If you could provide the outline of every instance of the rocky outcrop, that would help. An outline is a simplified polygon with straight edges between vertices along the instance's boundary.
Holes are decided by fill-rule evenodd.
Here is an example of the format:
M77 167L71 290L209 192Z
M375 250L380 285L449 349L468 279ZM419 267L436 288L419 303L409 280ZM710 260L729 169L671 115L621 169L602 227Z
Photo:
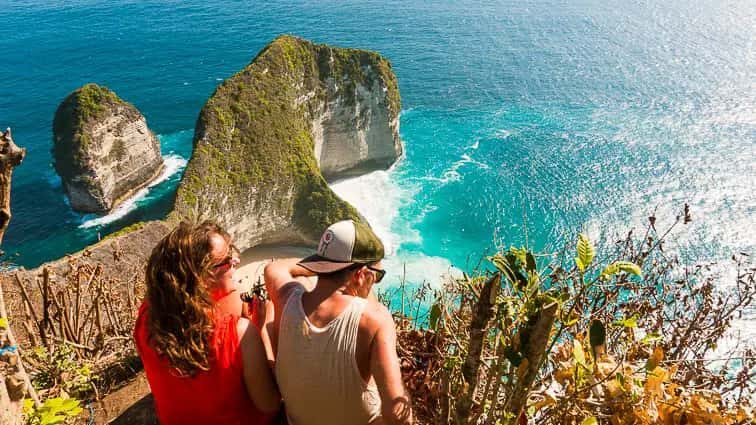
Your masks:
M323 102L315 102L312 120L312 134L315 146L315 156L322 174L327 180L357 174L376 169L384 169L393 164L402 153L402 146L399 136L399 95L395 77L388 63L375 53L349 49L335 49L321 46L321 70L326 93L330 96ZM311 89L304 97L315 95Z
M71 93L60 105L56 112L53 125L53 153L56 170L60 176L73 209L83 212L105 213L115 208L119 203L158 176L164 166L158 139L148 128L145 119L134 106L124 101L107 88L92 84L88 84Z
M355 209L332 192L325 180L391 165L402 153L398 120L400 104L397 82L389 62L376 53L363 50L336 48L289 36L281 36L265 47L247 67L220 85L201 111L195 129L194 150L177 193L173 217L196 220L215 219L228 230L242 249L259 244L281 242L314 244L328 224L346 218L360 219Z

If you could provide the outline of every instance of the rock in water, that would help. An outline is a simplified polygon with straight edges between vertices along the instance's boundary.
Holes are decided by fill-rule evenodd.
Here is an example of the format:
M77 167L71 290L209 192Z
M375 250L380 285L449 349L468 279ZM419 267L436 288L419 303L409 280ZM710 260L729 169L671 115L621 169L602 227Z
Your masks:
M88 84L73 92L61 103L56 112L53 127L55 169L61 177L72 208L82 212L106 213L114 209L118 204L158 176L164 166L157 137L150 131L142 114L132 105L124 101L109 89L93 84Z
M289 36L281 36L266 46L248 66L219 86L203 108L196 124L193 154L177 192L173 217L197 220L212 219L228 229L241 249L264 243L315 243L325 228L337 220L348 218L360 219L355 209L332 192L324 178L334 178L390 166L402 153L399 130L400 101L396 78L389 62L376 53L363 50L336 48Z

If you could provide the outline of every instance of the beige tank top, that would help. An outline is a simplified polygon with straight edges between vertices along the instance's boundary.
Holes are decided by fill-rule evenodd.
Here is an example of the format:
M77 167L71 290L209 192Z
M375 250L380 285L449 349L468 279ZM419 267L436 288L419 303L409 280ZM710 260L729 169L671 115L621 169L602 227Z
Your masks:
M380 400L377 388L373 379L367 384L362 379L355 356L358 328L361 315L367 303L365 299L355 297L346 309L323 328L315 327L305 315L301 300L304 288L297 288L291 294L283 310L280 323L275 373L290 424L295 425L356 425L367 424L380 415Z

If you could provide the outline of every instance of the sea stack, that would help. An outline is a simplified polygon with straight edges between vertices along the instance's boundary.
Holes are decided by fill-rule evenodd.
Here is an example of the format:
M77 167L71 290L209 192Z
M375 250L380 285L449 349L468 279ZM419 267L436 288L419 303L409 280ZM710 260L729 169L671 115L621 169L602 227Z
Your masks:
M132 105L124 101L108 88L89 83L72 93L61 103L56 112L53 125L53 153L56 170L62 179L64 188L73 209L81 212L96 213L106 213L114 209L118 204L158 176L164 167L160 151L159 140L149 129L143 115Z
M402 155L399 133L400 100L396 77L389 62L376 53L364 50L330 47L291 36L280 36L263 49L249 65L220 85L202 109L196 124L193 153L177 192L173 217L194 220L213 219L227 229L242 249L260 244L280 242L314 244L327 226L341 219L361 219L355 209L331 191L326 180L389 167Z

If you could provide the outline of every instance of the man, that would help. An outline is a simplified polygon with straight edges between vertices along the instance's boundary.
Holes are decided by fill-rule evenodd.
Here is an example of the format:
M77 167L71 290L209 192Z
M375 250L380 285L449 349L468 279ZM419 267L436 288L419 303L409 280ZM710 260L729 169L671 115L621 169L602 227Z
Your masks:
M349 220L334 223L322 235L316 254L301 260L276 260L267 265L264 274L266 287L274 304L276 313L273 325L274 343L277 347L275 375L283 397L289 422L294 425L412 424L412 418L409 400L404 390L396 350L396 332L391 314L371 293L372 287L383 279L386 272L380 267L384 252L382 243L367 225ZM310 293L295 279L303 276L318 276L318 282Z

